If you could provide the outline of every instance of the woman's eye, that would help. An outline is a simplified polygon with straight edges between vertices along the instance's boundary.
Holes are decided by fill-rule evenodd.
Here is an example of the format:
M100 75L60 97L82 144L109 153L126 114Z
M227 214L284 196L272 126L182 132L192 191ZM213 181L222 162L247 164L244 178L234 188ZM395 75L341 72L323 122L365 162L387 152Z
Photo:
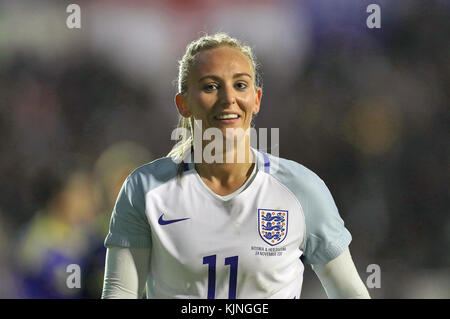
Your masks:
M242 82L238 82L237 84L236 82L236 86L237 88L242 90L243 89L247 88L247 84Z
M204 90L208 92L210 92L218 88L219 87L215 84L208 84L204 86Z

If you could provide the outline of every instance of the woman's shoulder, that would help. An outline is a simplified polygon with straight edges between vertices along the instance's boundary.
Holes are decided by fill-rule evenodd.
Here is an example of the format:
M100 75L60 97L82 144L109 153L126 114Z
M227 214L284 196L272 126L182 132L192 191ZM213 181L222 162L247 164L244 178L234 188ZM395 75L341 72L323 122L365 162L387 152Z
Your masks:
M133 170L128 176L126 182L131 184L135 186L139 185L140 186L147 190L154 188L169 181L177 176L178 164L170 157L161 157L139 167Z
M296 197L303 200L307 199L309 200L315 198L320 199L328 196L328 189L322 179L312 170L301 164L296 161L268 154L267 154L264 164L260 166L265 168L268 166L271 168L264 170L269 174L290 190ZM268 162L271 164L266 164Z
M299 183L318 182L322 179L313 171L302 164L296 161L289 159L273 155L268 153L264 155L264 163L263 167L270 167L265 171L272 175L276 178L286 181Z

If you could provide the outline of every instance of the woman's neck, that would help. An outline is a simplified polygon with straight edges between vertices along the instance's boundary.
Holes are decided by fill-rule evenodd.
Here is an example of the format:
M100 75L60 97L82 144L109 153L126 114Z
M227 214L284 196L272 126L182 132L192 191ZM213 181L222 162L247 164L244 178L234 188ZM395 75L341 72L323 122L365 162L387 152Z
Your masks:
M204 161L200 163L194 164L199 175L206 184L216 192L225 193L236 190L245 183L250 176L253 170L255 164L254 155L249 146L244 151L245 156L243 162L237 162L238 154L237 149L233 149L231 154L224 154L224 159L223 163L208 163ZM227 159L234 158L232 162L224 160Z

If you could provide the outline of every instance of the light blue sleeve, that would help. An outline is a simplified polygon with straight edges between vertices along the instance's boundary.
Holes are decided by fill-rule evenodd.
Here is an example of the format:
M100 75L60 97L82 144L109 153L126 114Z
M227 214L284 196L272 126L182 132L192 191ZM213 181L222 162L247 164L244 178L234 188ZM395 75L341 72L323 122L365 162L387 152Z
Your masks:
M136 175L131 174L124 182L120 191L114 208L111 216L109 232L104 243L105 247L118 246L132 248L151 248L151 233L149 224L145 214L145 199L143 190Z
M331 194L324 182L313 172L300 164L289 160L271 157L271 171L273 171L273 176L285 185L296 197L302 207L305 216L306 230L306 237L302 247L303 253L302 259L304 263L311 264L324 264L339 256L348 246L352 239L350 232L347 230L341 217Z
M345 226L329 190L323 181L317 176L310 181L309 187L305 195L307 199L303 200L306 223L306 230L307 234L304 248L304 254L303 261L308 264L325 264L339 256L348 246L352 239L351 235Z

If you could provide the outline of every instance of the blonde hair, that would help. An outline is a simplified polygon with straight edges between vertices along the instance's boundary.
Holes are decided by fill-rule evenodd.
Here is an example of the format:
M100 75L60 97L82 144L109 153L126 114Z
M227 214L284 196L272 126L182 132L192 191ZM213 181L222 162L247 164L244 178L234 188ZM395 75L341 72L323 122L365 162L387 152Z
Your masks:
M225 33L217 33L213 35L205 35L198 39L193 41L187 46L185 54L179 62L179 68L177 83L178 81L178 92L185 96L188 92L188 79L193 63L195 60L198 53L224 46L228 46L238 50L247 56L251 63L255 76L254 83L255 89L262 87L261 78L259 72L259 66L254 55L251 47L242 43L238 40ZM187 149L191 148L193 145L193 130L191 118L186 118L180 115L179 118L177 127L182 129L178 143L174 146L167 156L171 156L180 159ZM190 135L186 133L190 131Z

